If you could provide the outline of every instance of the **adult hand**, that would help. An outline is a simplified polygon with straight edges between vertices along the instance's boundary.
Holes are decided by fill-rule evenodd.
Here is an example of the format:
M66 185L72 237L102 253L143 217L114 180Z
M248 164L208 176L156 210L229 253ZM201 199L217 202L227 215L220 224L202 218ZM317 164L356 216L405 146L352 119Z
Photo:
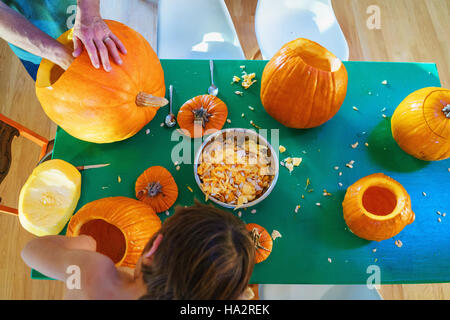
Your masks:
M87 52L94 67L99 68L101 63L105 71L111 71L111 66L109 56L111 55L115 63L122 64L122 60L119 53L126 54L126 49L122 43L110 30L101 17L99 11L99 0L79 0L74 28L73 38L74 46L73 56L78 57L81 53L83 49L83 45Z

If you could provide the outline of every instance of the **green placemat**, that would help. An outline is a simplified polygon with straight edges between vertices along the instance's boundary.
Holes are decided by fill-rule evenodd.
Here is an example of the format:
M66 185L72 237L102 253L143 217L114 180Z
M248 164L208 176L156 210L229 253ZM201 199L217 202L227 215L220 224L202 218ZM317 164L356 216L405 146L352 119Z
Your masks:
M257 212L252 214L250 209L242 210L242 219L247 223L254 222L263 226L270 232L277 229L283 236L274 241L273 252L267 260L255 266L251 283L365 284L372 266L378 267L381 273L381 282L386 284L397 283L450 282L450 222L444 217L439 224L436 210L443 212L449 208L450 196L449 161L429 163L412 158L399 149L390 133L390 117L398 104L412 91L428 86L441 86L435 64L398 63L345 62L350 77L346 100L337 115L321 127L307 130L296 130L283 127L269 116L262 107L259 97L261 75L267 61L215 61L215 82L219 89L219 96L228 106L230 123L225 123L225 128L237 127L253 128L250 121L267 130L268 141L272 141L272 135L279 134L279 142L288 149L279 157L298 156L304 159L291 175L286 168L280 167L280 174L276 187L268 198L254 208ZM168 109L162 108L154 120L133 137L125 141L101 145L79 141L58 128L53 158L60 158L77 165L112 163L106 168L82 171L82 192L78 208L89 202L103 197L118 196L134 197L134 184L138 176L150 166L162 165L172 173L179 187L179 196L175 205L192 205L194 197L202 201L204 197L194 180L192 164L182 164L177 172L170 156L177 155L193 159L194 153L200 142L180 154L179 145L181 138L175 131L161 126ZM402 183L411 196L416 220L396 237L382 242L371 242L358 238L347 230L342 215L342 202L346 188L361 177L380 171ZM174 111L193 96L205 94L210 84L209 61L162 60L166 83L174 86ZM255 71L258 82L246 91L239 84L230 84L234 75L241 75L241 64L249 74ZM305 191L307 177L311 182L312 193ZM353 170L344 166L354 159ZM43 278L38 272L33 271L32 278ZM397 239L403 242L401 249L394 244ZM323 197L323 189L327 190L332 196ZM294 209L299 203L302 208L295 214ZM236 90L244 91L243 96L235 95ZM349 145L359 142L355 150ZM188 185L195 191L189 192ZM163 212L161 219L167 218Z

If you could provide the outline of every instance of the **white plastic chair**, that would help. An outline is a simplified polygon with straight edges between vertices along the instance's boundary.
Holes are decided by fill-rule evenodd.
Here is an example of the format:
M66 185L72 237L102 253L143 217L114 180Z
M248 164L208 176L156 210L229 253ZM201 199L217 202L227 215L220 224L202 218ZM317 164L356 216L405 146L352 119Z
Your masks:
M102 18L114 20L121 22L139 32L150 44L156 51L157 39L157 33L156 31L158 15L157 4L158 0L111 0L107 1L100 1L100 10Z
M370 289L365 285L286 285L267 284L263 285L259 285L259 295L261 300L382 300L382 298L376 289Z
M191 0L187 1L173 0L159 0L158 11L158 54L159 58L170 59L245 59L244 54L239 42L233 23L226 6L223 0Z
M349 50L347 42L335 16L332 6L331 0L258 0L255 16L255 30L261 53L264 59L269 59L286 43L300 37L312 40L320 44L332 52L339 58L344 61L348 60L349 56Z

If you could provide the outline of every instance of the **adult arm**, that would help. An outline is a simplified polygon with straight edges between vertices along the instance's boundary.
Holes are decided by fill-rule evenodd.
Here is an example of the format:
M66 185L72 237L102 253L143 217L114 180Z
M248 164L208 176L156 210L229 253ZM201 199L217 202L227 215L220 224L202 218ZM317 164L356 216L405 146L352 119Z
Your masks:
M26 51L49 60L58 65L65 70L69 67L73 60L70 49L67 48L28 21L26 18L0 1L0 38Z
M78 57L82 51L83 44L94 67L99 68L101 63L105 71L110 71L111 67L109 57L111 55L116 64L122 64L122 60L119 53L126 54L126 48L118 38L110 30L107 25L100 16L100 0L78 0L77 13L74 28L74 34L73 38L74 44L74 49L73 56Z

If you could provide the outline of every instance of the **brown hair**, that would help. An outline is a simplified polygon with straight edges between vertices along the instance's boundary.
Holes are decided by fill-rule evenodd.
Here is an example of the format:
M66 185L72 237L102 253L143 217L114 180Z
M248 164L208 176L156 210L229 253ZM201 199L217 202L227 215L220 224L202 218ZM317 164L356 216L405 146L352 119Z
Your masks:
M147 287L147 293L140 299L238 299L246 288L253 270L255 258L254 246L250 235L242 221L231 213L214 207L196 202L194 206L188 207L177 207L173 216L165 220L160 231L152 237L143 252L149 251L157 235L161 233L163 237L162 241L154 254L152 263L148 265L142 264L143 279Z

